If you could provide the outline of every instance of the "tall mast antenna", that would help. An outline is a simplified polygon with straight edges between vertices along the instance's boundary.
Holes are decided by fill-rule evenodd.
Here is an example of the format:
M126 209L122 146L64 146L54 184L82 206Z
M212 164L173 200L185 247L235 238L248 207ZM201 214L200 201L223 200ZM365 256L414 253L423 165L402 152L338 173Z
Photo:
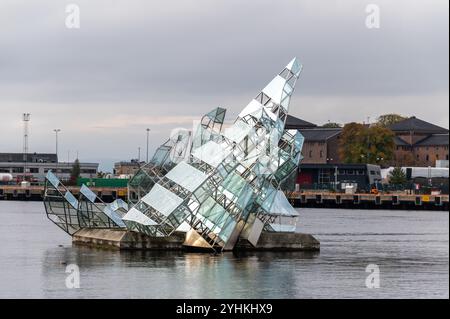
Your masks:
M23 113L23 141L23 150L24 168L24 180L26 180L26 175L28 172L28 167L27 167L29 147L29 124L31 116L31 114L29 113Z

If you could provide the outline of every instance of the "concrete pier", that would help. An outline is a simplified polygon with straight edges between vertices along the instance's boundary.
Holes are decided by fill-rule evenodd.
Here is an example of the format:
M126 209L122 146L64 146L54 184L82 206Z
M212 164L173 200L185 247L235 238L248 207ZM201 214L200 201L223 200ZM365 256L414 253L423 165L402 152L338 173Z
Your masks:
M262 232L256 247L250 244L248 240L240 239L236 245L234 250L245 251L316 251L320 250L320 242L310 234L298 233L276 233Z
M183 244L187 233L177 232L168 237L157 238L134 232L123 230L101 229L81 229L73 235L72 242L76 245L80 245L117 250L185 250ZM316 251L320 250L320 243L312 235L299 233L271 233L263 232L260 237L256 247L252 246L247 240L240 240L237 244L234 249L240 251L258 250L259 251Z

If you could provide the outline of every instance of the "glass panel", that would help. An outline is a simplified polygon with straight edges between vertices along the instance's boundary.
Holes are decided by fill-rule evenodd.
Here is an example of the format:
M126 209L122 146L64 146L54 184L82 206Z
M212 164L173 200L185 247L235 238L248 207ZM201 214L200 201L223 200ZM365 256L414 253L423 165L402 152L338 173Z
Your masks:
M142 198L143 202L149 205L159 212L167 216L173 212L183 201L182 199L165 188L159 185L160 184L155 184L149 193Z
M239 143L249 134L252 129L252 127L244 122L239 120L238 120L230 127L226 129L225 128L224 136L229 139L237 143Z
M296 228L296 226L294 225L283 224L279 224L273 223L274 224L270 224L270 225L275 232L286 232L290 233L295 232Z
M282 216L288 216L292 217L300 215L298 213L292 206L289 202L284 193L280 190L278 190L275 197L273 201L273 203L269 212L271 215Z
M229 215L228 213L222 206L215 202L213 198L209 197L200 207L198 211L198 213L209 220L213 225L217 227L222 228L224 224L226 219Z
M192 192L198 188L208 177L207 175L195 168L185 162L181 162L167 173L166 177L178 184L189 191Z
M117 226L121 227L125 227L125 225L121 218L108 206L105 206L103 210L103 211Z
M50 171L49 170L46 177L49 182L56 188L58 188L58 187L60 183L59 179Z
M261 116L263 107L262 104L255 100L252 100L244 109L240 114L239 112L239 117L241 117L241 118L247 115L251 115L257 118L258 120Z
M215 168L229 155L230 151L225 149L222 145L212 141L210 141L195 150L192 154L194 157L210 165Z
M224 226L219 234L219 236L223 241L227 242L232 233L235 228L236 224L236 223L230 216L226 222Z
M283 88L286 82L286 80L280 76L278 75L261 91L264 93L272 99L276 104L280 104L282 95Z
M84 195L90 202L95 203L95 201L97 197L95 193L94 193L87 187L83 184L81 188L80 189L80 193Z
M223 181L222 185L224 188L236 196L238 196L241 191L245 186L246 182L243 178L238 175L234 173L232 173L227 176L227 178Z
M239 196L237 203L237 204L241 209L245 209L252 197L253 193L253 191L251 187L247 185L240 195Z
M78 200L68 191L67 191L64 196L65 198L70 204L73 208L78 209Z
M147 216L135 208L132 208L123 218L124 221L131 221L136 222L143 225L149 226L153 225L157 225L157 223L155 222Z
M151 161L154 165L161 166L166 160L170 152L171 148L172 147L164 146L160 146L156 151Z

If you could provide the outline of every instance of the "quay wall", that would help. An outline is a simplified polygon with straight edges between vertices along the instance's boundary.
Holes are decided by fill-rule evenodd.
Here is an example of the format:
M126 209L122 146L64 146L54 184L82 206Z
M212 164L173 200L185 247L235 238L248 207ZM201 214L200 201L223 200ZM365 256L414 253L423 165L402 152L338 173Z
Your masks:
M288 199L294 207L321 208L365 209L388 210L432 210L449 211L449 195L420 195L399 193L397 194L346 194L315 191L316 192L300 192L288 194ZM5 185L0 185L0 200L31 201L42 201L44 193L44 186L32 186L27 188L23 188L19 186ZM119 198L127 201L127 188L118 188L92 187L94 193L105 202L111 202ZM77 197L80 187L67 187Z

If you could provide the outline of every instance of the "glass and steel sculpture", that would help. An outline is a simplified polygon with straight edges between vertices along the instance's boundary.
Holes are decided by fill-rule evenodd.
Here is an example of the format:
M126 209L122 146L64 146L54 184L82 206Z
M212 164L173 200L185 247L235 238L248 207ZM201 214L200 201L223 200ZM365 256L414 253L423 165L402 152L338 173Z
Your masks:
M125 224L122 220L123 215L128 211L128 205L123 200L118 199L111 203L107 204L97 197L96 194L84 185L80 188L78 200L69 190L50 170L46 177L44 196L44 201L47 217L59 227L70 235L83 228L101 228L105 229L118 228L125 228Z
M288 201L281 188L295 180L303 143L303 136L296 130L284 130L291 97L302 68L295 57L240 113L232 125L224 129L225 109L217 108L204 116L192 132L184 130L172 134L171 138L158 148L150 162L139 170L129 183L129 210L125 210L123 205L108 205L103 203L86 187L82 187L78 200L65 189L61 191L60 183L51 173L47 178L46 202L47 214L59 226L71 234L79 228L114 227L123 228L155 237L166 237L183 227L187 227L185 246L212 249L217 252L233 249L239 238L243 239L256 246L262 232L294 232L298 214ZM70 213L62 216L61 211Z
M297 130L285 131L284 127L289 107L289 103L302 67L294 58L249 104L239 115L234 124L193 150L189 159L178 164L158 181L144 197L125 215L123 219L128 228L152 236L169 236L185 221L191 228L187 235L185 246L208 247L218 251L233 249L244 227L250 235L248 239L256 243L262 230L275 231L274 220L282 213L271 210L276 198L281 197L280 203L287 202L278 191L282 182L295 172L300 160L303 138ZM297 216L296 212L290 209L287 217Z

